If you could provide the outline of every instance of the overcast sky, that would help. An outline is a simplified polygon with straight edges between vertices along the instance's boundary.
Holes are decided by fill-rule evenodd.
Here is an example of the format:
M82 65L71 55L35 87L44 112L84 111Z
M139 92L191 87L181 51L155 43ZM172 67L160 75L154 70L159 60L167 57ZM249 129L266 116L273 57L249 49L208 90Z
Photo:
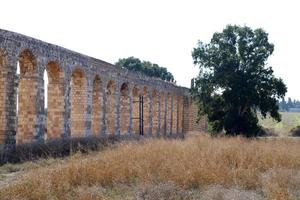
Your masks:
M179 85L189 87L191 78L195 77L199 69L193 65L191 54L192 49L196 46L198 40L208 42L214 32L221 31L228 24L246 25L255 28L263 28L268 32L270 41L275 44L275 51L269 62L277 76L281 77L288 86L288 97L300 99L300 61L300 3L296 0L225 0L184 0L180 1L174 0L109 0L105 1L97 0L78 1L74 0L53 0L49 1L35 0L1 0L0 28L21 33L51 43L112 63L116 62L120 58L133 56L156 63L167 68L172 72Z

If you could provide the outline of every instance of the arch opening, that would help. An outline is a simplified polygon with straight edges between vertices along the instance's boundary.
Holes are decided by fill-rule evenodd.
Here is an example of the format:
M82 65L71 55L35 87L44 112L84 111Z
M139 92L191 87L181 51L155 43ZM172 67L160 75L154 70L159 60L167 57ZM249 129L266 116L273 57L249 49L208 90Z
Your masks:
M132 90L133 100L132 111L132 115L133 121L132 119L133 127L133 133L137 135L141 134L140 133L139 126L139 102L140 90L138 86L136 85L135 85Z
M150 105L149 92L147 87L145 86L143 89L143 118L144 124L143 122L144 135L147 135L148 133L148 131L150 127Z
M120 94L121 94L120 99L120 130L122 135L127 134L129 129L130 121L130 107L129 90L128 83L124 83L121 85Z
M169 92L167 95L167 111L166 132L168 135L172 133L172 96Z
M46 139L51 139L60 137L63 133L64 111L64 72L57 62L51 60L46 66L44 74L45 96L45 114L46 122L45 133Z
M160 112L160 116L161 120L159 121L161 121L160 128L160 133L163 135L167 134L166 133L166 112L165 114L166 108L166 97L164 92L161 92L160 96L161 96Z
M96 75L93 82L92 107L92 133L95 135L100 134L102 126L102 109L103 95L101 89L101 87L102 83L99 75Z
M178 123L177 118L178 112L177 114L178 110L178 108L177 101L178 103L177 96L178 95L173 95L173 99L172 104L173 102L172 109L172 126L171 133L176 134L177 134L177 125Z
M17 107L18 112L17 127L17 143L29 142L33 140L36 131L37 115L37 110L36 106L38 86L38 81L37 62L36 58L33 54L29 49L24 49L20 54L18 58L18 63L20 71L18 89L18 103Z
M183 96L179 96L178 102L179 100L178 106L179 104L178 109L178 133L183 133Z
M116 109L116 86L114 81L112 80L110 80L107 85L107 111L107 123L108 129L107 127L108 134L110 134L114 135L115 133L115 127Z
M6 120L6 94L7 88L6 90L7 74L7 58L4 51L0 49L0 144L2 144L5 142L5 138Z
M72 74L71 81L71 136L74 137L78 137L83 136L85 129L85 121L86 123L85 116L86 107L87 87L87 82L84 71L80 69L75 69Z
M153 90L152 94L153 104L153 124L152 133L153 135L157 135L158 133L158 123L159 115L158 117L159 111L158 98L158 94L156 90Z

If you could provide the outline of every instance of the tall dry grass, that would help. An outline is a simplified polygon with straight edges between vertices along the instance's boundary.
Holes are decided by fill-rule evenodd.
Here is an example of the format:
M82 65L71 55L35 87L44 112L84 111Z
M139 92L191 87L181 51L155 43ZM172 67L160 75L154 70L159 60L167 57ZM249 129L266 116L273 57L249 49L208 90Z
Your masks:
M117 148L108 149L91 156L71 159L67 162L48 167L44 167L25 174L18 183L0 189L0 199L70 199L74 198L76 187L91 187L96 185L111 186L115 184L150 183L172 182L177 185L187 189L217 184L225 187L238 186L248 189L260 190L268 199L289 199L296 196L300 190L300 142L295 140L275 140L271 141L251 140L240 138L213 138L205 136L187 138L186 140L149 140L142 142L129 142L119 144Z

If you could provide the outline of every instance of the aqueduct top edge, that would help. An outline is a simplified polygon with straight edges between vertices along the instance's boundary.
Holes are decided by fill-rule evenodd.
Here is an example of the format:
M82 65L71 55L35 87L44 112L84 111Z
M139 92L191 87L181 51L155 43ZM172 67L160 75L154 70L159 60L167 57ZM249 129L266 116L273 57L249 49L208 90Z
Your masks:
M27 48L34 49L34 50L38 57L41 57L45 59L55 59L61 62L72 62L83 66L89 68L88 70L101 70L98 68L104 69L110 73L125 76L132 80L142 80L153 86L160 85L166 88L188 95L189 89L184 87L178 86L174 84L160 79L147 76L142 74L138 72L133 72L126 69L119 68L112 64L99 59L88 56L50 43L44 42L44 41L27 36L17 33L1 29L0 30L0 49L2 47L18 54L22 49Z

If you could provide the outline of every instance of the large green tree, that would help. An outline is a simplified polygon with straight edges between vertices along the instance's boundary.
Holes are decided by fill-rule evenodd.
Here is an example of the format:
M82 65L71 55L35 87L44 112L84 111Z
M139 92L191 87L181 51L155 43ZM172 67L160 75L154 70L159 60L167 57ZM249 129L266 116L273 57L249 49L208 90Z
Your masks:
M117 60L119 61L115 63L116 66L125 68L132 71L137 71L142 73L148 76L159 78L170 82L174 82L174 78L172 74L171 73L167 71L167 69L156 64L154 64L148 61L141 61L140 59L133 57L127 57L129 58L124 58Z
M200 41L197 46L192 52L192 56L195 64L199 66L200 70L198 77L195 80L192 89L192 94L197 101L199 106L199 115L206 115L214 133L222 132L224 129L226 134L235 135L256 136L259 132L261 128L258 124L258 112L265 118L268 114L276 120L280 121L281 117L278 111L278 106L277 101L285 96L287 89L281 78L275 78L272 67L268 66L267 61L268 57L273 53L274 45L268 41L268 34L262 29L257 29L253 30L246 26L228 25L223 31L214 33L210 42L206 44Z

